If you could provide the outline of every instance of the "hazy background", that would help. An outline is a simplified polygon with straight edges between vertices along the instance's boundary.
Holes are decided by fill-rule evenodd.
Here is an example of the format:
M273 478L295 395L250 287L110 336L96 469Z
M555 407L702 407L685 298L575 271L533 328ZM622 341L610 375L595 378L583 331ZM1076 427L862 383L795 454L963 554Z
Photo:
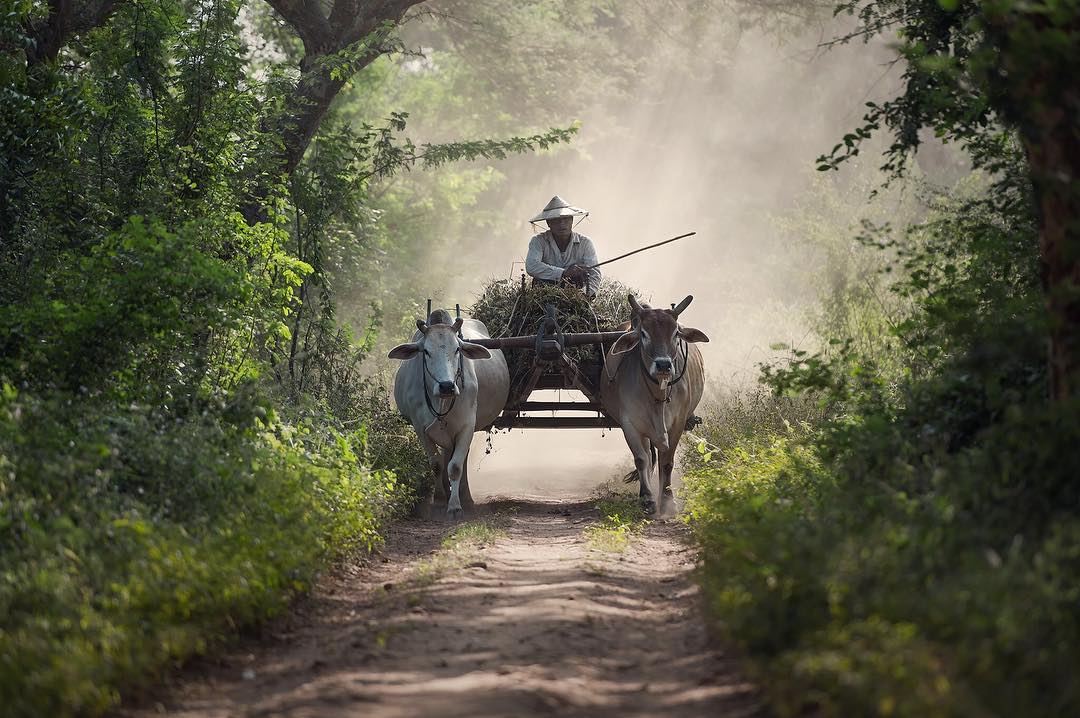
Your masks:
M404 325L430 295L436 306L470 305L484 280L518 275L533 228L526 222L556 193L591 213L576 229L594 240L601 260L692 230L697 236L604 267L605 274L639 289L658 306L696 296L681 320L706 332L713 341L703 346L712 394L755 379L757 364L785 353L777 344L807 346L815 341L807 319L817 300L831 250L806 230L811 214L843 252L876 177L877 156L826 177L815 171L815 161L860 121L865 101L887 97L900 76L888 46L855 43L824 50L819 45L843 29L825 13L813 13L765 28L730 9L663 3L664 14L630 18L631 29L575 28L570 20L549 20L515 35L513 18L468 16L474 5L446 3L452 18L423 18L407 27L405 39L423 50L423 57L405 57L386 69L386 87L379 101L410 113L410 135L419 141L444 141L477 130L496 134L581 122L580 133L570 146L500 162L436 170L434 178L399 180L389 189L414 196L401 204L434 217L419 246L420 269L402 284L359 293L352 310L361 317L370 294L382 294L391 328L398 308ZM621 434L594 430L534 431L496 434L491 455L483 452L485 437L477 437L472 456L471 483L475 494L579 495L633 466ZM425 205L438 191L439 174L470 177L476 193L456 207ZM432 113L425 105L431 94L444 92L461 100ZM605 22L617 24L624 8L642 8L634 3L619 3ZM510 63L522 63L510 81L500 75ZM377 94L368 87L361 95L370 106ZM410 83L423 83L426 91L410 92ZM389 274L407 271L389 262ZM499 51L505 53L506 63L492 61Z

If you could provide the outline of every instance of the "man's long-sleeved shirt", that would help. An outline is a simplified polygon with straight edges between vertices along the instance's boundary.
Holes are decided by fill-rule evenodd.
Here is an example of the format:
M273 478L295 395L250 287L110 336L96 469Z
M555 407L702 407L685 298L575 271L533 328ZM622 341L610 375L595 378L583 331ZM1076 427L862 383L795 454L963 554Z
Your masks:
M575 264L587 267L598 263L596 252L592 241L584 235L573 233L565 252L561 252L550 230L531 237L525 264L526 271L531 276L542 281L559 282L565 269ZM589 296L595 296L601 277L600 269L587 269L586 292Z

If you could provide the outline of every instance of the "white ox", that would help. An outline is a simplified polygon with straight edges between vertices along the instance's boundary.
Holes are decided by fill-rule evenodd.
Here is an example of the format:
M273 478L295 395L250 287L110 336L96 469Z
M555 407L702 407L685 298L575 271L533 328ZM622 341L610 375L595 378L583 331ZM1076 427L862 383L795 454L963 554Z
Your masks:
M660 515L670 513L674 506L670 485L675 453L687 422L700 400L704 389L704 368L700 350L693 344L710 340L701 330L680 326L677 319L694 298L688 295L675 309L655 309L638 303L632 293L628 298L633 310L630 329L617 340L610 350L607 361L607 375L601 385L601 402L606 413L620 424L626 441L634 457L641 501L649 514L657 510L649 483L658 454Z
M394 395L398 410L409 420L423 445L436 480L436 500L447 498L447 516L452 519L463 518L462 500L471 503L467 474L467 459L474 432L490 425L504 408L509 390L509 374L503 353L471 343L467 339L487 338L489 334L484 324L477 320L457 320L451 324L451 316L444 310L435 310L429 317L430 324L417 320L418 329L411 342L397 346L388 353L390 358L404 360L395 377Z

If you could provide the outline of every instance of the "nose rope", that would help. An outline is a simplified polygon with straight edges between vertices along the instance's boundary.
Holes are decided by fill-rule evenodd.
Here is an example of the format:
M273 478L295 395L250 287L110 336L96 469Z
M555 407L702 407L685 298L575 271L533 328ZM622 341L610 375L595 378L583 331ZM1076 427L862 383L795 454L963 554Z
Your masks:
M670 402L670 391L671 387L681 381L685 375L688 365L688 360L689 342L682 340L682 371L672 380L668 382L665 391L665 398L655 400L659 403L665 403ZM651 375L645 362L644 353L644 345L642 344L638 353L639 361L639 365L646 378L655 385L659 386L660 382Z
M462 386L458 386L460 381L463 385L463 354L461 354L459 348L459 364L457 373L454 380L455 385L458 389L458 393L455 395L446 411L441 413L436 410L428 393L426 381L422 383L425 401L428 408L438 419L442 419L452 411L459 395L462 390ZM423 371L425 375L430 377L434 381L439 381L435 376L431 374L426 365L426 352L421 354Z

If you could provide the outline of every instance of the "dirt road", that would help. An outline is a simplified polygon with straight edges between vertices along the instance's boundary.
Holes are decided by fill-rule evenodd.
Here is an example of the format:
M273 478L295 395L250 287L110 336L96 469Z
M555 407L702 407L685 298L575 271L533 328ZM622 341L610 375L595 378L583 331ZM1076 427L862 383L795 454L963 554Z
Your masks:
M696 559L681 524L653 522L626 543L605 546L591 527L600 519L592 502L495 501L480 507L479 521L458 529L441 522L410 520L393 526L385 550L364 565L348 566L322 581L315 594L261 637L216 660L198 662L138 707L124 709L123 716L399 716L699 716L748 716L760 713L753 689L740 675L736 663L708 642L701 622L698 594L690 573ZM448 533L459 538L447 548L443 543Z

